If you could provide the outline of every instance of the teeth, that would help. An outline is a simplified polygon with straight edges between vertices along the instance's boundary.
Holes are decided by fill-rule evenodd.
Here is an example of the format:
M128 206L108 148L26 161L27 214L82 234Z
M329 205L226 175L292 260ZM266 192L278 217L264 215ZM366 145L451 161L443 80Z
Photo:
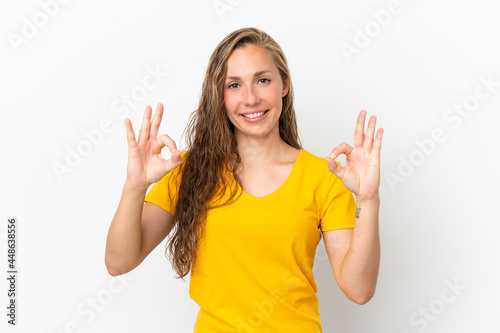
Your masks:
M260 112L246 115L242 115L245 117L250 118L255 118L263 115L266 111L262 112Z

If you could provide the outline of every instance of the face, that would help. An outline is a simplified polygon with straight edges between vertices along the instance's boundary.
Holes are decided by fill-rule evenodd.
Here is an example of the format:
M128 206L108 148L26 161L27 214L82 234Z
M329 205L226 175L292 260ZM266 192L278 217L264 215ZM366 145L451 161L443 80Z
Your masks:
M238 141L244 137L264 138L275 135L279 137L279 119L282 108L282 99L288 92L288 80L283 81L270 53L265 49L251 45L246 45L245 47L234 50L228 59L227 70L224 92L224 100L227 116L235 128L235 136Z

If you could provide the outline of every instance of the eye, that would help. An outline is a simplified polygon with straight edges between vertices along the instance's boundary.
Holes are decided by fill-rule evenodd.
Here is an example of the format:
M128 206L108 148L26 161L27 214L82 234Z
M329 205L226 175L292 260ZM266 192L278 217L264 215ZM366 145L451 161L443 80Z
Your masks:
M237 83L233 83L229 85L228 84L228 88L233 89L237 88L238 84Z
M263 78L259 80L259 82L266 83L272 81L266 78ZM266 82L261 82L264 80Z

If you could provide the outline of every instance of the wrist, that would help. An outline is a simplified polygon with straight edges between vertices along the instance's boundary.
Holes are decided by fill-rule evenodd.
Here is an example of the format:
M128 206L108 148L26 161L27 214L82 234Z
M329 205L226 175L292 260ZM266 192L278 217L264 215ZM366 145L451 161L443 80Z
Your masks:
M358 196L356 196L356 201L359 206L359 204L368 205L379 205L380 203L380 197L378 191L373 195L368 197Z
M133 185L127 182L125 182L125 184L123 186L123 192L134 193L142 195L145 195L149 186L139 186Z

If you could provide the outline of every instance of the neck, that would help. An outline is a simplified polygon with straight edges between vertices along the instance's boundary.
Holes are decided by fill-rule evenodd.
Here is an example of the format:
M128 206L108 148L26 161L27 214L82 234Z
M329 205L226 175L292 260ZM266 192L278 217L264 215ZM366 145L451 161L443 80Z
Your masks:
M253 137L235 134L238 145L238 150L243 164L250 165L255 165L268 164L283 156L291 147L281 139L278 131L274 131L263 137Z

